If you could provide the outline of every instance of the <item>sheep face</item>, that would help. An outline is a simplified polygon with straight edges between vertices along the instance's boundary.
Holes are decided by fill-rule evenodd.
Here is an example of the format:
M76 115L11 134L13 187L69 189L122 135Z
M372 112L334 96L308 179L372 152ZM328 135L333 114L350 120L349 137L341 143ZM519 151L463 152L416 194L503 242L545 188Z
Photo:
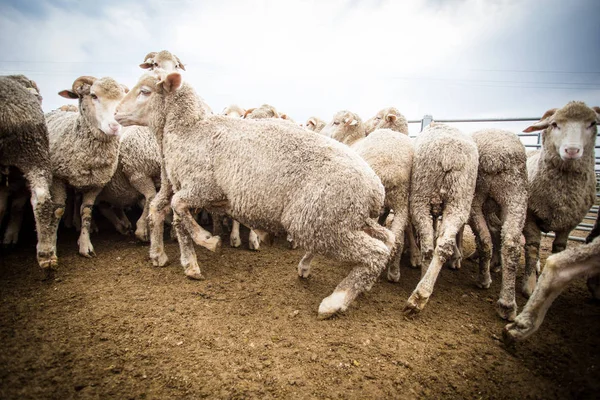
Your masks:
M234 118L242 118L244 115L246 111L242 108L236 105L232 105L227 107L222 111L222 115L228 116Z
M179 69L185 71L185 67L178 57L166 50L158 52L152 52L147 55L140 67L144 69L154 70L161 69L166 72L173 72Z
M245 113L244 116L245 119L260 119L275 118L279 118L280 116L276 109L274 107L267 104L265 104L257 108L248 109Z
M73 99L79 99L79 109L81 114L87 121L92 126L97 128L107 135L119 135L121 127L114 117L116 108L128 89L111 78L104 78L98 79L91 77L79 77L73 84L72 90L64 90L58 93L63 97Z
M382 129L386 128L393 129L398 119L398 118L402 116L398 110L394 107L390 107L382 110L377 113L377 115L370 119L365 122L365 130L367 135L377 129ZM408 126L402 126L402 130L406 130L407 131L402 133L408 134Z
M543 145L545 149L552 149L565 161L579 160L586 151L593 152L597 133L597 123L600 122L600 108L596 107L592 109L588 107L582 102L571 102L561 109L553 109L546 112L540 121L526 129L525 132L530 132L544 129L543 136Z
M361 119L356 114L349 111L340 111L334 115L334 117L332 121L323 127L320 133L338 141L350 145L356 141L364 137L364 128Z
M124 126L137 125L148 126L151 122L153 115L157 109L159 109L163 94L176 91L182 85L182 76L177 72L173 72L169 74L162 74L162 77L157 74L153 73L144 74L130 92L125 96L117 107L115 117L118 122Z
M322 129L326 125L325 122L315 117L310 117L307 121L305 125L306 129L317 133L321 133Z

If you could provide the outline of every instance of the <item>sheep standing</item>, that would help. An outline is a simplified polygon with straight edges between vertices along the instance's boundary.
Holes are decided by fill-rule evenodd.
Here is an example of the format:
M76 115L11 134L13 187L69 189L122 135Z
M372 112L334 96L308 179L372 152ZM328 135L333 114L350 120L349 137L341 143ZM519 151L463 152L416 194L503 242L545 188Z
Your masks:
M335 139L349 146L360 156L364 159L380 178L385 188L385 199L384 206L386 212L394 210L394 216L390 229L395 236L396 242L392 250L392 256L388 266L387 277L390 281L398 282L400 278L400 271L399 267L404 239L405 228L408 224L410 183L411 171L413 159L413 148L411 140L406 136L388 129L378 129L370 135L365 137L365 128L363 122L357 114L347 111L340 111L334 115L333 120L321 130L321 134ZM299 276L307 277L310 270L307 256L299 266Z
M510 132L497 129L485 129L471 134L479 152L479 163L475 193L472 204L469 224L475 234L479 256L479 267L478 286L488 289L491 283L490 264L492 256L492 239L485 214L490 212L492 207L499 219L501 241L496 250L501 253L502 275L502 287L497 306L498 313L503 319L514 320L516 315L515 286L516 272L520 257L520 239L526 216L527 192L528 187L525 148L517 136Z
M149 235L147 220L150 203L156 195L156 188L160 180L160 161L159 146L153 133L147 127L129 127L122 130L117 168L112 178L99 195L98 202L106 202L115 208L106 207L100 204L100 209L103 213L115 226L120 233L127 234L131 228L131 224L123 212L124 208L138 204L143 197L144 202L143 211L136 224L135 236L140 240L145 242L149 241Z
M366 136L377 129L389 129L407 135L409 134L407 120L404 115L400 113L395 107L389 107L381 110L373 117L365 122Z
M506 325L503 332L504 341L509 343L526 339L536 331L543 321L547 311L553 302L568 285L574 279L591 275L597 277L600 273L600 238L596 237L591 243L562 251L547 258L546 263L533 292L522 311L511 324ZM595 298L600 300L600 292L596 285Z
M121 127L114 119L115 108L126 93L124 87L111 78L98 79L83 75L73 82L72 89L59 92L62 97L79 100L79 113L68 112L57 110L46 115L50 141L50 155L53 175L52 194L54 202L58 205L57 216L63 216L65 205L67 184L82 193L82 203L80 208L81 220L81 232L78 240L79 254L88 257L96 255L89 237L93 205L102 188L110 181L117 167L119 148L119 135ZM56 230L53 237L56 243Z
M404 312L412 313L421 311L428 301L440 271L446 261L451 261L456 265L460 265L461 253L457 245L456 238L468 220L476 185L478 162L477 146L471 137L464 134L454 127L434 123L429 126L415 139L415 153L411 179L412 187L410 208L412 221L417 230L424 260L428 266L426 270L422 269L422 279L407 301ZM437 222L441 216L441 222Z
M308 119L305 124L306 129L307 129L316 133L320 133L327 123L324 121L318 118L313 116Z
M523 131L530 132L542 130L542 145L541 150L528 154L527 165L529 184L529 196L527 216L523 232L525 239L525 259L526 263L522 291L525 296L530 296L534 289L539 268L539 249L542 232L554 231L556 235L552 247L553 254L565 249L570 232L579 224L596 200L595 145L600 108L589 108L582 102L570 102L561 109L553 109L546 112L540 120Z
M57 266L56 247L53 241L53 231L56 227L57 221L54 205L50 195L50 188L52 181L51 161L50 160L48 132L40 102L41 97L35 83L23 75L0 77L0 166L2 171L17 168L24 176L31 194L30 199L35 219L37 234L37 260L40 266L46 271ZM0 222L6 209L6 201L9 189L6 185L11 183L1 179L3 184L0 188Z
M378 215L384 201L384 190L380 180L364 161L345 146L318 135L306 135L305 130L286 121L272 120L243 120L221 116L201 117L199 101L193 89L182 81L178 72L157 76L150 74L144 75L120 105L116 117L124 125L138 124L147 125L158 135L163 135L163 152L166 170L174 192L171 204L174 211L174 221L181 252L181 262L188 277L202 279L202 274L197 262L193 242L211 250L218 248L220 240L201 228L191 216L190 208L222 209L241 222L271 232L288 232L298 244L311 253L322 254L359 264L319 306L319 316L326 317L345 310L358 294L370 289L387 263L394 240L392 233L371 219Z

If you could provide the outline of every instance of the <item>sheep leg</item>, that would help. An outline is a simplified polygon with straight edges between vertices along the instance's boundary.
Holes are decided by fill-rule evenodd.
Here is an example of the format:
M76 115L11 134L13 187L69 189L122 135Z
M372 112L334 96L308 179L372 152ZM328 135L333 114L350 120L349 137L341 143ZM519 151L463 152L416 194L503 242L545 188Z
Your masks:
M102 188L97 188L84 192L82 198L82 202L80 210L81 218L81 232L78 240L79 250L79 254L85 257L92 257L96 256L93 246L89 237L92 219L92 212L96 197L100 193Z
M241 245L240 228L240 224L237 220L233 219L232 227L230 235L230 246L236 248L240 246Z
M420 250L415 237L413 223L409 222L406 228L407 238L410 255L410 263L411 267L415 268L419 268L422 258Z
M490 264L492 249L492 239L481 207L473 205L471 212L470 221L470 226L475 236L479 258L479 269L477 281L477 286L483 289L487 289L491 286Z
M328 318L340 312L345 311L350 304L360 293L370 290L384 269L390 257L390 248L382 241L371 236L364 231L353 231L345 234L343 238L335 245L337 252L343 260L360 264L351 270L348 276L341 281L332 294L321 301L318 311L318 315L320 319Z
M462 246L464 230L464 225L458 232L456 236L456 239L454 243L454 251L449 261L448 265L450 269L457 270L461 268L462 256L462 249L461 251Z
M223 214L214 212L212 214L211 212L212 222L213 226L212 233L215 236L219 236L223 234L223 226L222 224Z
M38 237L37 257L39 265L44 269L50 270L58 265L56 253L56 248L58 228L61 218L64 214L67 195L65 182L55 177L50 187L51 199L41 194L45 189L41 179L34 185L28 176L32 191L31 202L34 211L34 215Z
M163 162L161 166L161 186L159 192L150 203L148 220L150 227L150 247L149 254L153 266L161 267L166 265L168 261L168 257L164 249L164 224L165 218L169 210L169 201L172 194L172 186L167 177Z
M465 212L457 207L449 207L444 210L443 217L439 228L439 232L433 257L426 272L417 286L409 298L404 308L404 314L411 314L420 312L426 305L433 291L434 286L440 271L445 262L454 254L456 243L456 238L459 231L468 217L468 207Z
M189 233L182 224L182 220L180 216L181 215L174 211L172 226L176 233L178 242L180 247L180 262L184 269L184 273L189 279L200 280L204 279L197 261L197 257L195 251L192 240Z
M314 258L314 254L310 252L306 252L305 254L299 263L297 269L299 277L304 278L308 278L310 274L311 263L313 258Z
M187 190L180 190L174 194L171 203L174 213L179 215L184 228L195 243L206 248L211 251L215 252L221 247L221 240L219 236L212 236L209 232L205 230L195 221L190 212L190 196Z
M521 252L521 247L520 242L525 220L525 214L523 210L523 206L527 201L526 195L521 198L515 198L511 203L502 206L501 248L497 251L501 253L502 281L499 299L496 304L496 309L499 316L504 319L512 321L516 318L517 306L515 296L516 273L519 263Z
M425 274L426 268L433 255L434 237L435 232L434 227L434 222L436 218L431 216L428 204L414 201L411 205L411 220L416 230L420 242L421 252L421 258L418 265L421 266L422 277Z
M0 186L0 224L1 224L5 214L8 207L8 202L9 192L8 187L3 184L1 185Z
M390 260L387 267L387 279L391 282L399 282L401 274L400 269L400 261L403 249L405 232L405 227L409 226L408 221L408 212L407 205L402 205L398 204L395 209L395 214L389 230L395 235L395 242L391 252Z
M539 272L539 250L541 238L541 232L532 218L528 214L523 230L523 234L525 238L525 270L521 290L523 295L528 298L533 292L535 288L537 279L537 275Z
M97 205L98 209L104 217L108 219L119 233L126 236L131 233L131 223L123 213L125 220L117 215L116 210L109 205L105 203L101 203ZM122 212L123 211L119 209Z
M490 227L490 231L492 240L492 256L490 264L491 271L495 273L500 272L502 268L502 260L501 253L502 243L501 230L495 227Z
M548 309L552 303L571 281L578 277L592 273L597 274L600 268L600 259L597 248L590 248L587 256L577 258L575 252L569 251L551 255L547 260L545 267L539 278L539 282L521 313L516 317L515 321L504 328L503 337L506 342L525 339L535 332L542 323ZM594 246L593 243L586 246Z
M142 242L149 242L148 216L149 212L150 204L157 194L153 179L149 176L141 175L139 176L134 176L130 178L130 182L133 187L144 196L145 201L142 214L136 223L135 237Z
M11 206L10 217L4 236L3 241L3 246L7 247L11 247L17 244L22 222L25 204L28 198L28 192L23 192L18 194L18 196L13 197Z
M250 230L248 240L249 249L251 250L258 251L260 250L260 239L258 235L255 231L254 229L250 228Z
M587 286L593 298L597 300L600 300L600 274L593 274L587 278Z
M565 231L555 232L555 237L552 246L552 253L557 253L565 250L567 246L568 237L570 233L570 230ZM538 271L539 273L539 269L538 267Z
M74 209L75 205L74 202L74 198L75 194L73 190L68 190L67 192L65 212L63 218L62 217L63 223L65 228L69 228L70 229L74 227Z

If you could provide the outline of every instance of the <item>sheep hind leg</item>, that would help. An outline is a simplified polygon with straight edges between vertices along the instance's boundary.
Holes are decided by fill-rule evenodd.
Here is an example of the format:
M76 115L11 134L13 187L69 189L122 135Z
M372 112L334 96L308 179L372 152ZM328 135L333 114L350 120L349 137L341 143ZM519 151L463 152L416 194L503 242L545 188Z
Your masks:
M351 303L360 293L370 290L386 266L390 256L390 248L382 241L371 236L363 231L353 231L344 235L344 239L337 244L337 250L342 260L361 264L354 268L337 286L331 295L321 301L318 311L318 319L326 319L346 310Z
M149 242L149 234L148 219L150 204L157 194L154 182L152 178L144 175L139 176L133 176L130 180L131 185L144 196L144 203L142 215L139 218L136 223L135 235L137 239L143 242Z
M10 217L3 239L2 245L5 247L13 247L17 244L22 223L25 203L27 202L28 196L28 192L24 192L13 198L11 206Z
M299 277L304 278L308 278L310 274L311 263L313 258L314 258L314 254L310 252L306 252L305 254L299 263L297 269Z
M78 240L79 254L85 257L93 257L96 255L90 239L90 230L91 226L93 205L97 196L100 192L102 188L97 188L92 190L84 192L82 198L82 202L80 210L81 218L81 232Z
M189 195L186 190L180 190L174 194L171 203L174 213L178 215L184 228L195 243L213 252L217 252L221 245L221 238L218 236L213 236L199 225L195 220L190 212L190 207L188 199Z
M403 250L404 243L405 229L409 224L407 225L408 213L406 205L403 212L397 212L395 215L389 230L394 234L395 238L394 246L391 250L391 256L387 268L387 279L391 282L399 282L401 277L400 266L400 261Z
M462 259L463 257L461 248L462 248L463 237L464 229L464 224L463 226L456 235L456 239L454 243L454 250L452 255L449 260L448 265L449 269L457 270L461 269L462 263Z
M186 276L191 279L198 280L204 279L198 263L197 258L191 237L189 233L182 224L182 220L179 213L174 212L172 226L176 233L178 242L180 247L180 261Z
M445 209L444 216L439 226L439 233L431 261L425 273L415 289L409 298L403 310L405 314L414 314L420 312L426 305L433 291L434 286L440 271L447 260L453 255L456 244L456 237L460 228L465 225L460 212L454 213L452 209Z
M415 235L413 226L411 222L408 222L406 229L406 236L408 244L410 256L410 264L412 268L419 268L422 260L422 257L420 249L417 243Z
M230 235L230 246L234 248L240 247L242 242L241 243L240 230L240 223L236 220L234 219L232 223L232 227Z
M153 266L164 267L168 262L168 257L164 249L164 225L165 219L169 211L169 201L172 194L172 190L171 185L165 177L161 181L161 187L158 193L150 203L148 220L150 231L150 247L149 254Z
M505 326L503 333L503 337L505 342L510 344L516 340L523 340L532 335L539 327L543 321L547 311L553 302L567 286L570 282L578 277L593 273L598 273L600 266L600 260L596 254L590 254L590 256L574 262L572 260L574 254L566 252L552 255L547 259L545 267L540 276L539 281L535 289L521 313L516 317L514 322Z
M535 289L539 267L539 251L541 239L541 232L533 220L527 217L523 230L523 234L525 237L525 271L522 279L521 292L528 299Z
M596 275L592 275L587 278L587 286L593 298L597 300L600 300L600 274L594 274Z
M477 286L483 289L487 289L491 286L490 264L492 248L492 240L482 209L479 207L473 207L471 212L470 221L470 225L475 236L477 247L477 251L479 255L479 269L477 281Z

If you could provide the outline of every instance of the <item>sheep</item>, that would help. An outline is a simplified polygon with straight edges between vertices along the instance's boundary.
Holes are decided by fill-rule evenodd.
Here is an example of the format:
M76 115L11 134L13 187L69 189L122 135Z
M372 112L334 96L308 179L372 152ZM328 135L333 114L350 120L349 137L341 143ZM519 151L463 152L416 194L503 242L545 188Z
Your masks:
M320 133L323 128L327 123L324 121L318 118L313 116L308 119L305 124L306 129L318 133Z
M26 180L31 195L30 200L33 210L37 234L37 244L36 253L39 266L47 272L56 267L58 263L55 244L52 239L53 233L58 223L54 204L50 192L52 181L52 174L49 147L48 131L41 106L41 96L35 83L22 75L0 77L0 170L16 168L22 173ZM9 189L6 185L11 183L4 181L0 188L0 222L5 211L7 194Z
M225 107L221 113L223 115L232 117L237 118L241 118L245 115L246 111L246 110L241 107L237 105L234 104L227 107Z
M78 112L78 107L74 105L70 104L66 104L68 105L62 105L62 106L58 108L58 110L68 112Z
M568 285L574 279L588 275L592 275L596 277L600 274L600 237L596 237L591 243L564 250L547 258L546 263L533 292L522 311L513 322L505 326L503 333L503 339L508 344L526 339L536 332L543 321L547 311L553 302ZM600 292L596 285L595 298L600 300Z
M156 188L159 184L161 163L158 144L156 138L148 128L142 127L129 127L122 130L117 168L112 178L104 187L98 198L98 202L105 202L115 207L114 209L100 204L100 210L115 226L120 233L127 234L131 228L131 224L123 212L123 208L129 207L138 204L142 195L144 200L143 212L136 224L135 236L141 241L148 242L149 238L147 219L150 203L156 195Z
M127 91L124 87L111 78L98 79L88 76L81 76L73 82L72 89L59 92L60 96L71 99L79 99L79 113L67 112L57 110L46 115L50 141L50 156L54 178L51 191L54 202L58 205L57 216L64 214L67 184L82 193L82 203L80 208L81 220L81 230L78 242L80 255L87 257L95 256L94 249L89 237L93 205L102 188L110 181L117 167L121 126L114 119L115 108ZM56 231L53 239L56 243Z
M432 123L415 139L415 153L411 179L412 187L410 206L411 217L417 231L424 260L421 280L409 298L404 309L407 314L421 312L432 294L435 282L444 263L450 261L460 266L461 253L456 240L457 236L468 220L476 185L478 162L477 146L471 137L448 125ZM442 221L437 223L440 216Z
M525 239L525 258L526 264L522 287L523 294L528 298L534 290L539 269L539 249L542 232L554 231L556 235L552 247L552 252L556 253L565 249L570 232L579 224L596 200L595 143L600 112L600 107L589 108L582 102L572 101L560 109L549 109L539 121L525 129L524 132L542 131L542 147L528 156L527 165L529 184L529 195L527 215L523 232Z
M373 117L365 122L366 135L368 135L376 129L387 128L400 133L407 135L409 134L408 127L408 123L405 117L395 107L390 107L381 110Z
M259 108L255 108L247 109L244 114L242 118L249 119L255 119L276 118L280 118L279 112L273 106L266 104L262 104Z
M501 242L494 244L495 250L501 252L502 268L502 287L497 306L497 312L503 319L514 320L517 309L515 298L515 279L520 257L520 239L525 220L527 208L528 188L525 148L517 136L511 132L498 129L485 129L473 133L472 137L476 144L479 155L479 162L475 193L472 204L469 223L476 237L479 260L478 286L487 289L491 285L490 264L492 253L492 239L486 218L492 211L498 215L501 238Z
M358 294L371 288L388 261L395 238L390 231L378 225L374 220L383 205L384 189L380 180L367 163L345 146L318 135L306 135L305 130L286 121L272 120L246 120L217 116L200 117L201 107L195 92L189 84L182 83L180 72L143 75L118 107L116 119L124 125L148 125L156 135L164 136L163 149L166 170L174 192L171 203L181 254L181 263L188 278L203 279L196 257L193 242L215 252L221 240L201 228L192 217L189 210L194 207L223 210L241 222L269 232L288 232L299 245L309 252L359 264L319 306L319 317L325 318L344 311Z
M410 138L388 129L378 129L366 138L364 124L358 115L349 111L340 111L334 115L333 119L321 130L321 134L339 141L347 145L369 164L383 183L385 190L385 199L384 206L386 212L394 210L394 217L390 229L396 238L387 272L388 281L398 282L400 278L400 271L399 266L404 240L404 231L408 224L410 181L413 158L413 148ZM304 261L299 264L298 272L301 277L308 277L310 272L309 257L305 256Z

